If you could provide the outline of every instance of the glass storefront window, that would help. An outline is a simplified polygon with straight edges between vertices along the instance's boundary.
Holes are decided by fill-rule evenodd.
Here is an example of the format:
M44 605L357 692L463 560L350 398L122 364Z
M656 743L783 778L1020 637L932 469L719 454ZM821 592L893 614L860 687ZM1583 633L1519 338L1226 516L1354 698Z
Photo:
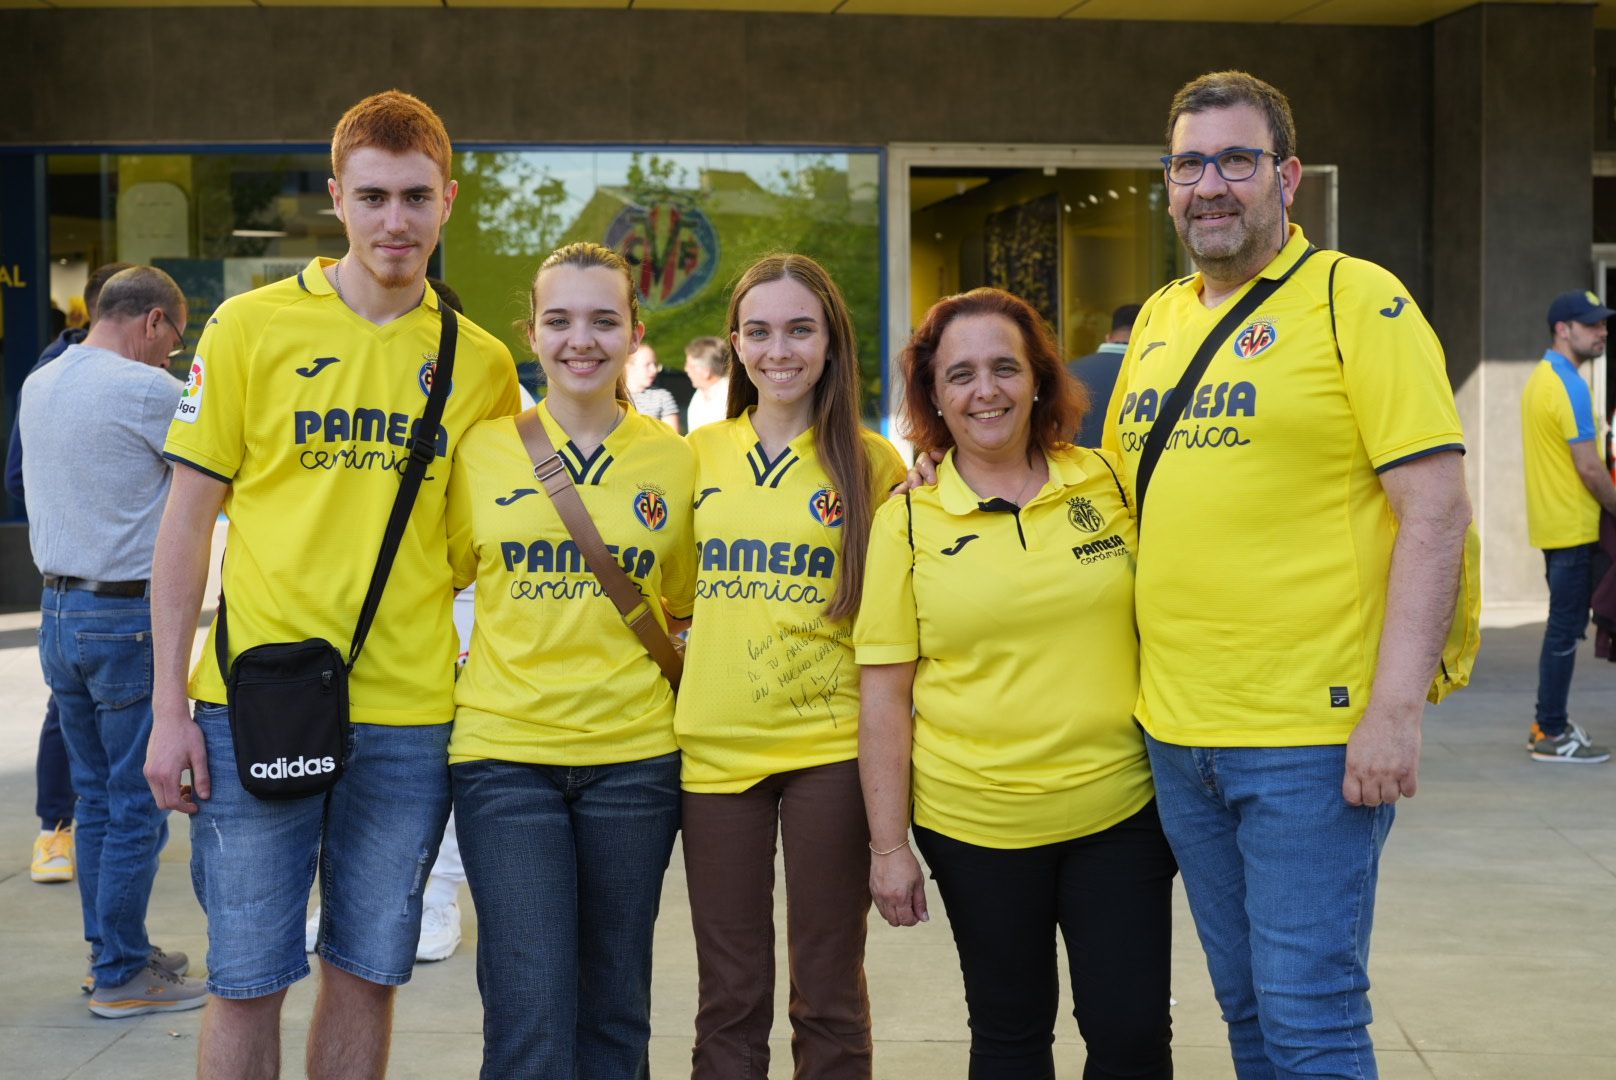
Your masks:
M540 261L555 246L580 239L602 242L624 254L638 274L648 335L667 370L681 371L686 341L722 332L730 282L754 259L773 250L801 251L822 261L842 287L854 315L870 415L881 402L880 155L874 151L844 152L523 149L459 152L452 169L461 189L432 268L460 293L470 317L506 342L519 361L530 357L523 330L530 284ZM341 256L347 245L325 189L330 165L324 151L297 152L60 154L48 159L53 293L67 310L90 269L107 261L149 262L171 273L188 293L192 344L215 306L228 297L296 272L314 255Z

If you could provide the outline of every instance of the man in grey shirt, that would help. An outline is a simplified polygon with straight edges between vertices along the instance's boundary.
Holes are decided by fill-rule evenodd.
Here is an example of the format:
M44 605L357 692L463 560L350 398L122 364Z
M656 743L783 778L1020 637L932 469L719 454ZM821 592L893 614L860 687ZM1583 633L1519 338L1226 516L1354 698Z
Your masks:
M151 729L152 653L148 587L156 536L169 485L171 467L161 454L182 387L165 369L169 354L183 346L187 310L183 293L168 275L151 267L132 267L113 276L102 289L97 316L86 338L24 380L19 409L32 553L44 577L40 647L41 665L59 711L76 794L78 873L85 936L91 952L92 1013L115 1017L200 1007L207 997L203 981L184 977L187 958L152 948L144 919L168 826L142 774Z

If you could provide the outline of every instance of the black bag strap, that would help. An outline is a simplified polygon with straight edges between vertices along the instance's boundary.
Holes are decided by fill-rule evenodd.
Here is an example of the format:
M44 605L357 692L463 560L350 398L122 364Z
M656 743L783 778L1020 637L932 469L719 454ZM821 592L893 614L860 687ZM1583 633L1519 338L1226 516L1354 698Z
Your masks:
M1318 249L1311 244L1292 267L1279 277L1261 279L1222 317L1205 338L1180 377L1176 385L1161 401L1158 413L1147 435L1136 474L1135 484L1136 520L1142 525L1144 503L1150 481L1174 426L1187 409L1213 355L1242 322L1289 280Z
M350 672L356 662L380 604L388 578L427 469L435 458L436 435L441 423L451 385L458 339L458 320L453 308L440 302L438 306L441 318L439 346L431 387L423 413L409 439L409 455L382 539L371 579L356 625L346 667ZM216 652L221 677L228 680L229 671L225 596L221 588L217 617Z

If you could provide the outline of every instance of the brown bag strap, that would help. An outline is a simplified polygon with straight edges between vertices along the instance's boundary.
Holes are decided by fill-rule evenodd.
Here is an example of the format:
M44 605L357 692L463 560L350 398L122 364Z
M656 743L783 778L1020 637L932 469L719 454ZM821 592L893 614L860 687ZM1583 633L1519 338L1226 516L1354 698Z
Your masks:
M624 621L639 638L649 654L655 660L674 689L678 688L684 662L653 612L653 599L644 596L608 551L573 482L566 466L554 448L535 407L515 417L516 428L534 465L534 476L541 483L591 571L612 601Z

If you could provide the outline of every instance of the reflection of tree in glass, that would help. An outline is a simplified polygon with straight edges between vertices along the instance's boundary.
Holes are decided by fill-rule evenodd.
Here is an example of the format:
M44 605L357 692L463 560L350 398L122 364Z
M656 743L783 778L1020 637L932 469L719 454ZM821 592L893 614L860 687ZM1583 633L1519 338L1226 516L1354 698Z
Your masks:
M561 210L568 196L564 182L552 176L548 168L533 160L534 155L514 152L467 152L461 155L456 175L460 186L459 200L476 209L476 226L480 242L489 254L542 257L558 246L566 225Z

